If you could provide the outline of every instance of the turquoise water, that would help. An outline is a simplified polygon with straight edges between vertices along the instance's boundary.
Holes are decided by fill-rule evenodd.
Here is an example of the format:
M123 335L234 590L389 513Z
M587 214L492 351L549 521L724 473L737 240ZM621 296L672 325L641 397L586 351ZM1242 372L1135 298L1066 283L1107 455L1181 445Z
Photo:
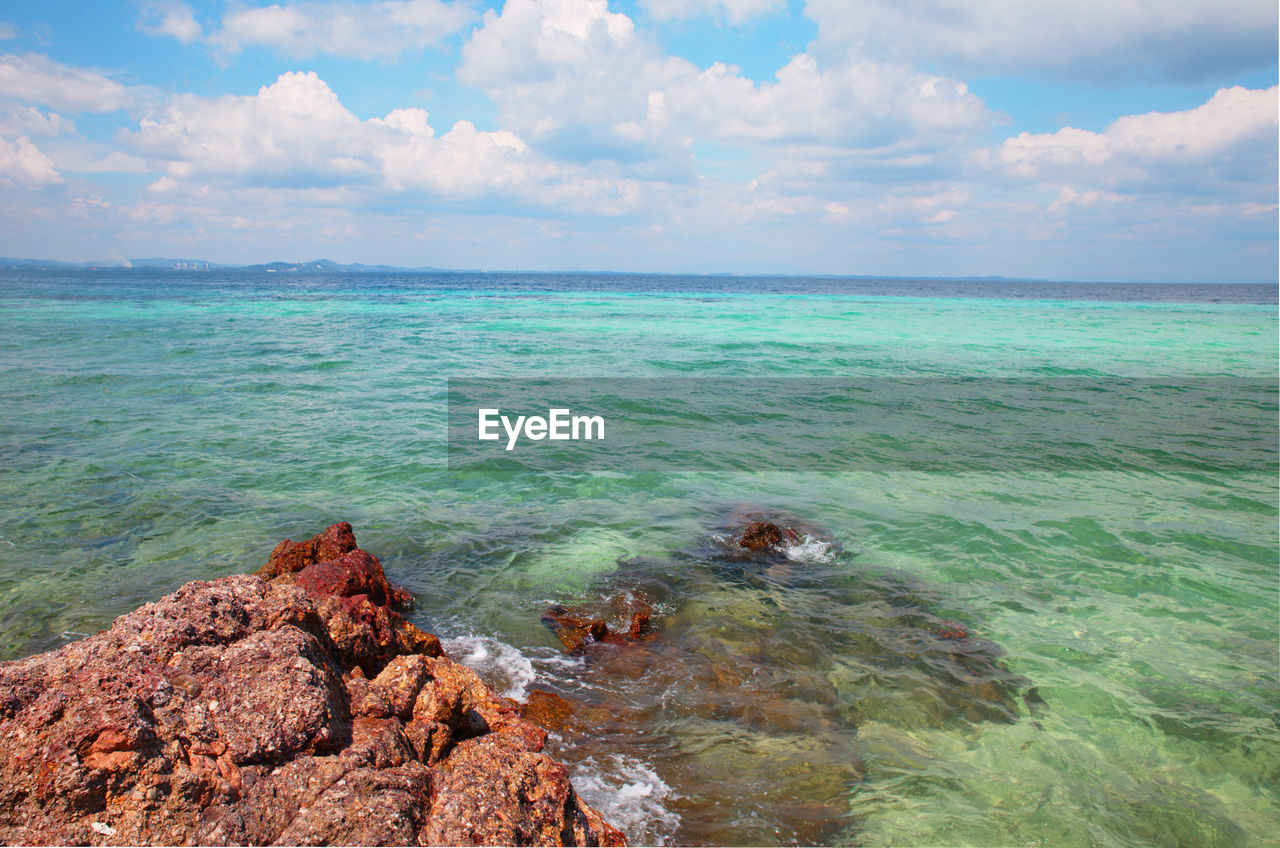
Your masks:
M344 518L397 581L419 594L415 617L513 695L544 687L613 713L596 740L556 738L584 793L626 825L634 842L761 844L800 842L884 845L1278 845L1280 765L1277 666L1277 482L1273 460L1221 470L1151 457L1119 468L1019 465L942 473L888 463L869 469L778 468L760 445L734 446L759 471L665 470L538 473L450 468L446 461L446 379L469 377L999 379L1136 379L1156 386L1196 380L1227 392L1237 379L1275 380L1278 331L1274 289L1143 287L590 277L224 277L144 273L2 273L0 342L0 659L43 650L109 626L111 619L188 581L256 568L281 537L301 538ZM868 655L861 628L901 621L904 593L920 615L957 621L1003 650L1002 667L1033 684L1043 706L1016 699L1016 721L991 720L938 706L955 694L917 669ZM562 654L538 616L549 602L585 607L647 580L663 630L651 664L638 673ZM812 547L762 574L732 574L719 541L735 514L753 508L796 517L815 527ZM1275 397L1247 400L1274 425Z

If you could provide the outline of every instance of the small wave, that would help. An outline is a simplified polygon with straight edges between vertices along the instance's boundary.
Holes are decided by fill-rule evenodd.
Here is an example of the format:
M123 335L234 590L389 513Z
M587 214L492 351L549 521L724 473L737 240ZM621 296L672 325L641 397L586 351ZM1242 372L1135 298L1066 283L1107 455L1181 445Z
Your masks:
M792 561L810 563L832 563L837 553L837 548L834 543L818 538L806 533L798 536L793 540L784 541L783 545L773 548ZM710 539L717 544L734 551L743 551L736 538L722 534L712 534ZM794 535L790 530L788 536Z
M536 677L532 661L516 648L492 637L463 636L441 640L442 644L450 657L475 671L494 689L505 697L523 701L528 695L528 687Z
M832 543L814 537L808 534L803 534L797 541L784 543L781 550L790 560L799 562L816 563L830 563L835 559L836 550Z
M622 829L632 844L664 845L675 833L680 821L679 815L665 806L664 801L675 796L670 786L648 765L639 759L623 754L611 754L600 758L588 757L574 768L573 784L577 792L589 804L602 812L610 823Z

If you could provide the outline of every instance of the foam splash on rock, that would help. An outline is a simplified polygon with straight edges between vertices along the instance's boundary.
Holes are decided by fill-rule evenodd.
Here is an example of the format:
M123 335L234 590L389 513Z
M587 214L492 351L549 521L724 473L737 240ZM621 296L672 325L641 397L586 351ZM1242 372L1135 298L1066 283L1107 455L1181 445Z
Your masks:
M779 550L789 559L796 562L828 564L834 561L836 554L836 550L833 544L828 541L806 534L799 534L794 540L786 540Z
M588 757L573 768L574 782L581 796L594 806L611 811L609 817L641 844L664 845L674 835L680 823L680 815L667 807L667 803L676 797L670 786L644 761L625 754L613 754L597 757Z
M477 672L487 683L504 697L520 701L528 697L528 688L536 678L533 662L518 649L493 637L481 636L459 636L442 640L442 644L448 654L457 661Z

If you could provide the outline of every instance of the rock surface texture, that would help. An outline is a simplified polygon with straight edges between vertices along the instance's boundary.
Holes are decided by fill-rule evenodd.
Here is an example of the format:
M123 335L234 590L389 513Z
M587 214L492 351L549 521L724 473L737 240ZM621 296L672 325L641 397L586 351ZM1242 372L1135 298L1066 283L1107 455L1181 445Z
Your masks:
M564 767L541 752L547 732L520 717L518 705L493 693L471 670L448 659L436 638L405 620L397 610L411 602L407 593L389 585L377 559L357 547L350 525L341 523L302 543L282 542L257 574L193 583L116 621L112 629L53 652L0 664L0 844L84 844L623 845L623 835L577 797Z

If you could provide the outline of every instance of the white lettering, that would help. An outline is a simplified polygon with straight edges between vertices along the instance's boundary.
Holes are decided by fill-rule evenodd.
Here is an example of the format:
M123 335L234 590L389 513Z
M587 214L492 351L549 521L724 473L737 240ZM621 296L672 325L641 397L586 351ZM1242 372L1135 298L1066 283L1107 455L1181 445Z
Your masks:
M508 416L502 416L501 419L508 436L508 442L506 450L510 451L514 448L521 428L525 420L525 416L518 416L514 427L512 427Z
M491 432L491 428L496 428L499 422L495 420L490 420L490 415L498 415L499 409L479 409L479 433L478 438L481 440L495 440L499 439L499 435L495 430Z
M556 440L603 440L605 420L601 415L572 415L568 408L550 408L546 417L536 415L511 417L494 408L478 409L478 440L500 440L499 423L506 435L506 450L513 450L521 437L536 441L545 439Z
M571 410L561 408L554 408L549 410L549 422L550 426L548 438L552 440L567 440L571 438L568 428L570 422L568 417Z
M597 415L595 416L574 416L572 419L572 438L575 440L584 439L588 440L604 438L604 420L602 416ZM581 423L584 427L585 435L579 437L579 426ZM596 435L592 436L592 426L596 427Z

